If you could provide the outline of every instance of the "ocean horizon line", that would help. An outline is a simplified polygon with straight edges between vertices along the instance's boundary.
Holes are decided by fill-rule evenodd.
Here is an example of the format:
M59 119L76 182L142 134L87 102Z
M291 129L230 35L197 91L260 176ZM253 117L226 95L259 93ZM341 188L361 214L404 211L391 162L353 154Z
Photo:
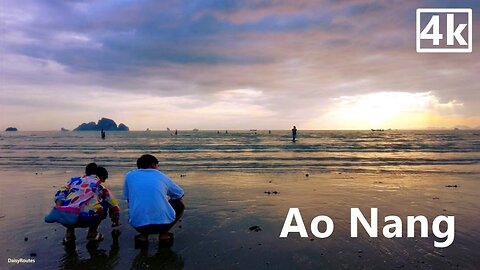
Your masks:
M480 131L480 127L470 128L457 128L453 127L451 128L425 128L405 129L399 128L379 129L375 128L361 129L297 129L301 131L364 131L380 132L391 131L456 131ZM105 131L112 132L154 132L174 132L175 130L185 132L200 132L235 131L244 132L281 131L290 132L290 129L228 129L222 128L224 129L169 129L171 130L163 129L132 129L128 131L108 130ZM24 130L20 129L17 131L7 131L3 130L2 132L6 133L23 132L99 132L100 130L59 130L60 129L52 130Z

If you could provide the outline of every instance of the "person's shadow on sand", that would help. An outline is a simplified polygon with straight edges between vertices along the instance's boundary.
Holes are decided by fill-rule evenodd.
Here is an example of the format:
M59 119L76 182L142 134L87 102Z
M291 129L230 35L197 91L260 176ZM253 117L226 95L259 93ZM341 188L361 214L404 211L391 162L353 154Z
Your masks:
M112 231L112 244L109 252L103 249L98 249L99 243L97 242L89 242L86 247L89 254L91 258L85 259L81 259L77 252L74 244L65 246L65 250L66 252L61 261L60 269L79 269L83 270L88 269L115 269L118 263L119 259L119 240L118 240L120 233L117 231Z
M152 256L148 256L148 248L142 248L137 256L133 260L131 269L184 269L184 261L182 257L173 251L168 247L163 246L159 246L158 251Z

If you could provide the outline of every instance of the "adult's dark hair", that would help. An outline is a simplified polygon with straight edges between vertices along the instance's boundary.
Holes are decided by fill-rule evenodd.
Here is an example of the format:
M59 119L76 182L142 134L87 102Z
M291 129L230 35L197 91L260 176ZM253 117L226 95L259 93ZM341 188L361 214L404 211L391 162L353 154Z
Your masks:
M96 173L95 171L96 176L102 180L103 181L105 181L108 177L108 171L103 167L99 166L98 168L97 166Z
M96 174L97 167L98 167L96 163L90 163L86 166L85 171L85 175L89 176L95 174Z
M152 155L148 154L143 155L137 159L137 168L140 169L146 169L151 168L152 164L156 166L159 162L157 158Z

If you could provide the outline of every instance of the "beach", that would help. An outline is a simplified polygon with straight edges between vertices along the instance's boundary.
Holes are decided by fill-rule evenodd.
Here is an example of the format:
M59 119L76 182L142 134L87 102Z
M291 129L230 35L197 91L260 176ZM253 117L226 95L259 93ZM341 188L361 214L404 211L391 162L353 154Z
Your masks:
M254 0L202 1L27 1L1 0L0 104L0 270L35 269L112 269L261 270L374 269L447 269L480 270L480 94L478 81L480 66L480 29L480 1L357 1L262 1Z
M211 139L211 133L181 137L159 134L108 134L105 143L91 133L62 133L2 135L0 207L1 269L87 269L100 266L109 269L409 269L475 269L479 264L480 236L478 162L479 154L478 139L473 131L468 133L435 132L442 140L427 143L419 150L414 144L411 148L383 147L371 140L385 141L383 145L414 135L400 131L394 134L377 134L369 132L335 133L344 140L358 140L340 145L325 133L313 132L294 145L289 141L287 132L279 132L273 135L242 133ZM155 237L151 235L148 251L135 249L134 241L135 231L128 223L128 211L125 201L121 200L124 173L134 168L135 156L142 152L154 153L160 160L159 168L185 189L185 216L172 230L176 238L171 248L159 247ZM83 165L92 160L106 166L111 174L106 184L120 201L122 223L118 242L113 242L111 223L107 218L98 229L106 236L97 248L87 248L86 230L77 229L76 249L67 249L60 243L65 234L62 225L44 223L43 218L53 206L53 193L71 177L83 174ZM397 215L405 222L407 215L425 215L429 222L429 237L421 238L417 230L414 238L406 238L406 227L402 227L404 237L387 239L380 233L387 215ZM379 208L379 236L373 239L360 227L358 239L350 236L350 208L359 208L368 215L371 208ZM448 248L435 248L431 225L434 218L440 215L455 215L455 240ZM301 238L298 233L292 233L286 238L279 238L288 210L294 207L300 209L310 237ZM334 221L335 229L330 237L322 239L314 237L309 229L311 220L318 215L327 215ZM33 258L35 263L15 264L6 262L8 258ZM373 151L342 151L355 144L368 145L364 149L377 149ZM449 146L435 148L440 141ZM395 159L402 159L402 164L393 163ZM469 141L457 141L463 135Z

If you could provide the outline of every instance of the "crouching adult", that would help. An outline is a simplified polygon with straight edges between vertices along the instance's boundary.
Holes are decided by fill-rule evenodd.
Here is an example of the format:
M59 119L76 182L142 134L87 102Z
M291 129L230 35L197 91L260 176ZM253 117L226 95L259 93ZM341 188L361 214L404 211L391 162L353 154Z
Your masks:
M184 191L166 175L158 170L158 159L151 155L146 154L141 156L137 161L137 169L128 172L125 177L125 181L123 191L124 199L128 201L129 215L129 222L140 234L136 236L136 240L144 243L148 241L149 234L159 234L159 240L163 242L167 242L172 240L172 235L169 231L182 215L185 207L182 199L184 195Z

